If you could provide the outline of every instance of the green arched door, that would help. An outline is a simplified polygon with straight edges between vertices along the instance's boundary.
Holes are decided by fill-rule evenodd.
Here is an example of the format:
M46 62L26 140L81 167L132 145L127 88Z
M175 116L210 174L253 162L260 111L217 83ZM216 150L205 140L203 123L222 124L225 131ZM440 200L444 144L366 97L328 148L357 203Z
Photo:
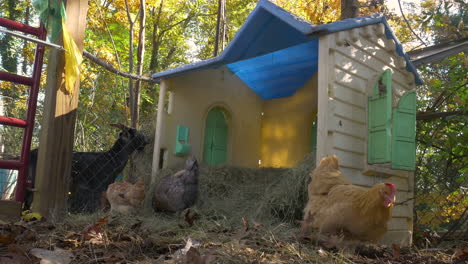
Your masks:
M223 111L219 108L213 108L208 114L206 121L205 131L204 150L204 162L210 165L217 165L226 162L227 152L228 126Z

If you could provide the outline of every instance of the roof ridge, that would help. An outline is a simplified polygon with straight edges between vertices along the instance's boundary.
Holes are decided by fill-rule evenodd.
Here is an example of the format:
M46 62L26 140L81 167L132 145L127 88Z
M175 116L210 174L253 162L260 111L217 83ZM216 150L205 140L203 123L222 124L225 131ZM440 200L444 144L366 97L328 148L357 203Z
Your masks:
M345 19L325 24L317 25L307 21L267 0L259 0L256 6L248 16L246 20L227 47L221 52L219 56L206 60L186 65L173 69L153 74L152 78L162 78L196 70L200 70L251 58L239 53L233 57L236 48L242 50L247 50L249 41L255 42L264 30L261 27L268 22L266 18L273 20L273 17L284 23L293 31L297 32L293 37L295 38L289 46L293 46L304 42L308 39L332 33L375 24L382 23L385 29L385 37L394 41L396 46L395 53L404 58L406 62L406 70L414 75L416 84L421 84L423 83L415 67L408 56L405 52L402 45L396 37L385 17L382 13L377 13L366 16ZM281 49L281 44L274 47L270 47L270 52ZM262 55L269 50L259 50L257 56ZM264 37L264 40L273 39L272 35ZM272 16L271 18L265 15L265 11ZM277 41L284 41L284 33L282 38ZM249 55L253 55L251 51Z

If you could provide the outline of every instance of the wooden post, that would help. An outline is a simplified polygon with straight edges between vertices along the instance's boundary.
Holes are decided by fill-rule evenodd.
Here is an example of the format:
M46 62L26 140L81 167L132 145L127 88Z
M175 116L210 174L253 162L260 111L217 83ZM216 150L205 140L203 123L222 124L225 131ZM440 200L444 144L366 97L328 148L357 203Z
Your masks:
M36 173L36 190L33 208L36 211L47 217L60 217L65 213L68 189L68 183L71 172L71 164L74 130L76 118L76 111L78 104L80 83L78 77L72 95L65 91L64 68L64 53L55 49L51 49L48 58L48 66L47 83L45 91L44 112L40 137L40 143ZM78 48L82 53L86 21L86 17L88 6L88 0L67 1L66 12L67 16L66 25ZM62 44L61 37L58 43Z
M151 186L153 186L155 182L156 175L159 170L160 149L161 147L162 132L164 116L164 111L165 97L167 89L167 80L161 80L160 84L159 99L158 101L157 118L155 130L155 135L153 155L152 169L151 178Z
M330 145L329 130L331 124L329 124L330 118L329 108L330 108L329 96L330 74L330 69L332 61L330 61L329 44L330 35L320 37L319 42L319 57L318 66L317 95L318 99L317 126L317 137L316 160L316 164L320 164L320 160L327 155L331 154L329 150Z

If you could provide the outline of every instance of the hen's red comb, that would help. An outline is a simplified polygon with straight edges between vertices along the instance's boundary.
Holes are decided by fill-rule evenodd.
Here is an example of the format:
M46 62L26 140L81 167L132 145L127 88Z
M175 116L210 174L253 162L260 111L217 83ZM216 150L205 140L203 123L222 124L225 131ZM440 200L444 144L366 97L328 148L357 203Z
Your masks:
M390 187L392 192L395 193L396 192L396 188L394 184L390 183L386 183L384 184Z

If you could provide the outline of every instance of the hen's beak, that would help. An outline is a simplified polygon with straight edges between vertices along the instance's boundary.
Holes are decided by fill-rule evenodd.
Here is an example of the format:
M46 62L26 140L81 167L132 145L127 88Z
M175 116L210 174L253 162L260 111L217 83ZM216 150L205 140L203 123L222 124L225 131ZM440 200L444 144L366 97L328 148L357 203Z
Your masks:
M396 199L395 195L391 195L393 196L386 197L384 201L384 205L385 207L389 207L393 205L395 203Z

